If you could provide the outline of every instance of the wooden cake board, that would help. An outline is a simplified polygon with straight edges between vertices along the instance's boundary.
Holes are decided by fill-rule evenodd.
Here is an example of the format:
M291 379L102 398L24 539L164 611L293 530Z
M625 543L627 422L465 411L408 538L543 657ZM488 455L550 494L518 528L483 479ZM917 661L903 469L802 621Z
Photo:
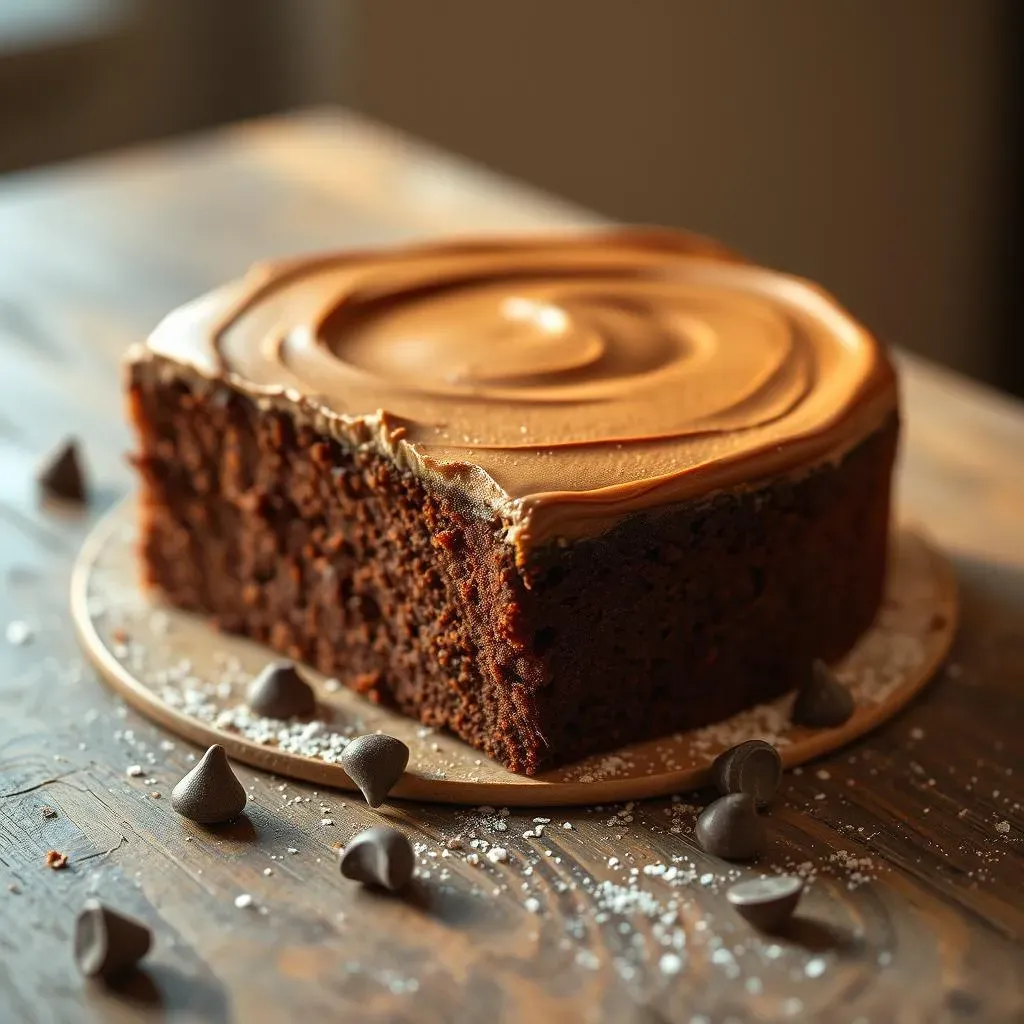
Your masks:
M404 740L411 752L408 770L391 794L396 797L459 804L503 806L544 806L610 803L686 791L707 784L711 762L719 752L747 738L762 738L776 745L787 768L841 747L893 716L921 689L943 661L955 632L957 613L956 585L950 566L916 530L903 526L893 534L886 600L875 625L835 669L856 697L857 707L851 719L838 729L810 730L789 724L791 694L714 725L630 746L534 777L513 774L457 739L375 705L310 669L306 672L322 706L317 720L283 722L251 716L243 700L248 682L274 655L263 646L218 632L203 619L162 606L141 585L137 556L135 503L129 500L111 511L94 527L77 560L71 583L72 615L85 652L109 684L134 708L181 737L203 746L220 742L233 759L278 774L344 790L356 788L336 760L350 736L380 730Z

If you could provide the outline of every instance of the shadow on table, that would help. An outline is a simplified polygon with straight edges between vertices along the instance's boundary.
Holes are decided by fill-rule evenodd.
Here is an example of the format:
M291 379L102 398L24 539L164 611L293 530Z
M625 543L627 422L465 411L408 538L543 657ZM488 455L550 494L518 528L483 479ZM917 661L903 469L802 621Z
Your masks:
M776 936L781 940L801 947L809 953L850 952L857 944L850 934L839 928L811 918L796 916Z
M187 974L169 964L155 963L128 972L116 978L90 986L89 1000L105 995L115 998L122 1004L150 1010L159 1009L170 1015L184 1014L188 1019L202 1020L216 1024L230 1020L228 1000L222 988L202 976Z

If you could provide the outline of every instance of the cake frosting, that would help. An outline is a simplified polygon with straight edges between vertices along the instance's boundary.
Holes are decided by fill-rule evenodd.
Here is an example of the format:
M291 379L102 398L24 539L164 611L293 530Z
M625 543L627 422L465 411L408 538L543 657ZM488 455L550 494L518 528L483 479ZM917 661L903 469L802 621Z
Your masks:
M499 516L520 555L540 543L597 534L625 515L767 480L839 458L880 426L898 405L894 370L881 345L825 292L805 281L746 263L711 241L670 231L624 229L581 234L498 238L315 257L258 265L246 277L178 310L165 319L135 358L163 357L207 377L225 380L261 401L287 403L344 442L375 445L403 467L464 492L468 500Z

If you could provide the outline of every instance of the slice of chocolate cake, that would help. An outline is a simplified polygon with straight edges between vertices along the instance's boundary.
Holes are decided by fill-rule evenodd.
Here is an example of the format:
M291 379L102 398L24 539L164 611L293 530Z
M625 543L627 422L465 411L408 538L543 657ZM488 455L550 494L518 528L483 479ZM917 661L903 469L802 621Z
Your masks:
M669 232L621 230L565 237L501 239L329 256L258 266L247 277L173 313L128 360L130 414L138 433L142 494L142 551L147 579L170 601L330 674L372 699L451 731L512 769L527 772L724 717L792 687L813 657L837 659L872 622L882 595L898 413L893 367L876 341L814 285L744 263L710 242Z

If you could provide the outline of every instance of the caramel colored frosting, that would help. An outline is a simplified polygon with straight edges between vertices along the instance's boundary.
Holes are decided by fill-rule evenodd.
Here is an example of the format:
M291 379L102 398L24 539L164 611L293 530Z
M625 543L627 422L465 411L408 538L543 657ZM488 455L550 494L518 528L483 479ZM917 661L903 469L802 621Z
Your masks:
M377 446L405 468L456 487L474 504L500 515L520 554L537 542L599 533L624 515L804 471L847 451L888 418L898 402L893 368L879 344L826 294L807 282L747 264L709 241L667 231L627 229L565 236L500 238L322 257L257 266L243 279L171 314L150 338L146 352L226 380L261 399L292 403L343 441Z

